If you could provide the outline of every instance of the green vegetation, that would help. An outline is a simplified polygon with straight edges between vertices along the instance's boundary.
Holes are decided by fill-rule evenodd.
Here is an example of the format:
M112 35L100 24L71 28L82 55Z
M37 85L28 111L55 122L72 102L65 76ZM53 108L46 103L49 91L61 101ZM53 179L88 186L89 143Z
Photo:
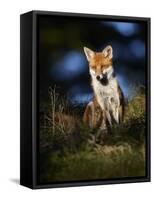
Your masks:
M104 179L130 177L145 176L145 93L144 88L138 87L135 91L133 97L129 99L127 105L126 105L124 121L122 124L113 126L108 135L103 140L99 138L96 143L96 134L97 130L92 130L86 127L82 123L82 115L84 110L82 107L78 108L70 108L68 102L65 98L61 98L56 92L56 88L50 89L49 94L50 98L48 103L44 103L41 107L44 112L40 114L40 183L46 183L60 181L86 180L91 179Z

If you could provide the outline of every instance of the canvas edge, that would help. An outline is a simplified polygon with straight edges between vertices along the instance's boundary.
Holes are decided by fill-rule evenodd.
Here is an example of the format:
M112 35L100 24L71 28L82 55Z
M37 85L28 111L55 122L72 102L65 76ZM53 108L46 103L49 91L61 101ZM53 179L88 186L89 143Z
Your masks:
M31 113L32 109L31 105L32 101L31 97L32 85L32 70L31 72L32 66L32 53L31 55L32 49L31 43L32 41L32 12L31 12L24 15L20 15L20 184L28 187L32 187L32 118Z

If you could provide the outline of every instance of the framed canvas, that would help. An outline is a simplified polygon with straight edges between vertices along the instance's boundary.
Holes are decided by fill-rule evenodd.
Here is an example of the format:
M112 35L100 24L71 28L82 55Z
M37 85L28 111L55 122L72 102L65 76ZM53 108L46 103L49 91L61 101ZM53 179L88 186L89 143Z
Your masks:
M32 188L40 188L74 186L142 182L150 181L150 18L97 15L54 12L32 11L21 15L20 20L20 31L21 91L21 116L20 147L20 184Z

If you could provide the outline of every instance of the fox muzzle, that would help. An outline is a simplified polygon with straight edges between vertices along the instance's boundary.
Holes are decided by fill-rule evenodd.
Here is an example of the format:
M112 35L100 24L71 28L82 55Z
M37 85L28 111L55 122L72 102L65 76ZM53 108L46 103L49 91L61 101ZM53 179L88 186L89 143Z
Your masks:
M96 79L101 82L102 85L107 85L108 83L108 78L107 73L99 75L98 76L97 74Z

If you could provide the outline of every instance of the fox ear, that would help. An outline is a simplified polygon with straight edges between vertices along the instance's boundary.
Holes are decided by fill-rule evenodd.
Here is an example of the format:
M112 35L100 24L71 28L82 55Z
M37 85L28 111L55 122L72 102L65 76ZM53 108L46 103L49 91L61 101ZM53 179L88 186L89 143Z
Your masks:
M91 57L92 59L95 53L93 51L86 47L84 47L84 51L88 61L90 61Z
M112 59L113 55L113 51L112 46L108 45L103 51L104 56L110 58L108 59Z

